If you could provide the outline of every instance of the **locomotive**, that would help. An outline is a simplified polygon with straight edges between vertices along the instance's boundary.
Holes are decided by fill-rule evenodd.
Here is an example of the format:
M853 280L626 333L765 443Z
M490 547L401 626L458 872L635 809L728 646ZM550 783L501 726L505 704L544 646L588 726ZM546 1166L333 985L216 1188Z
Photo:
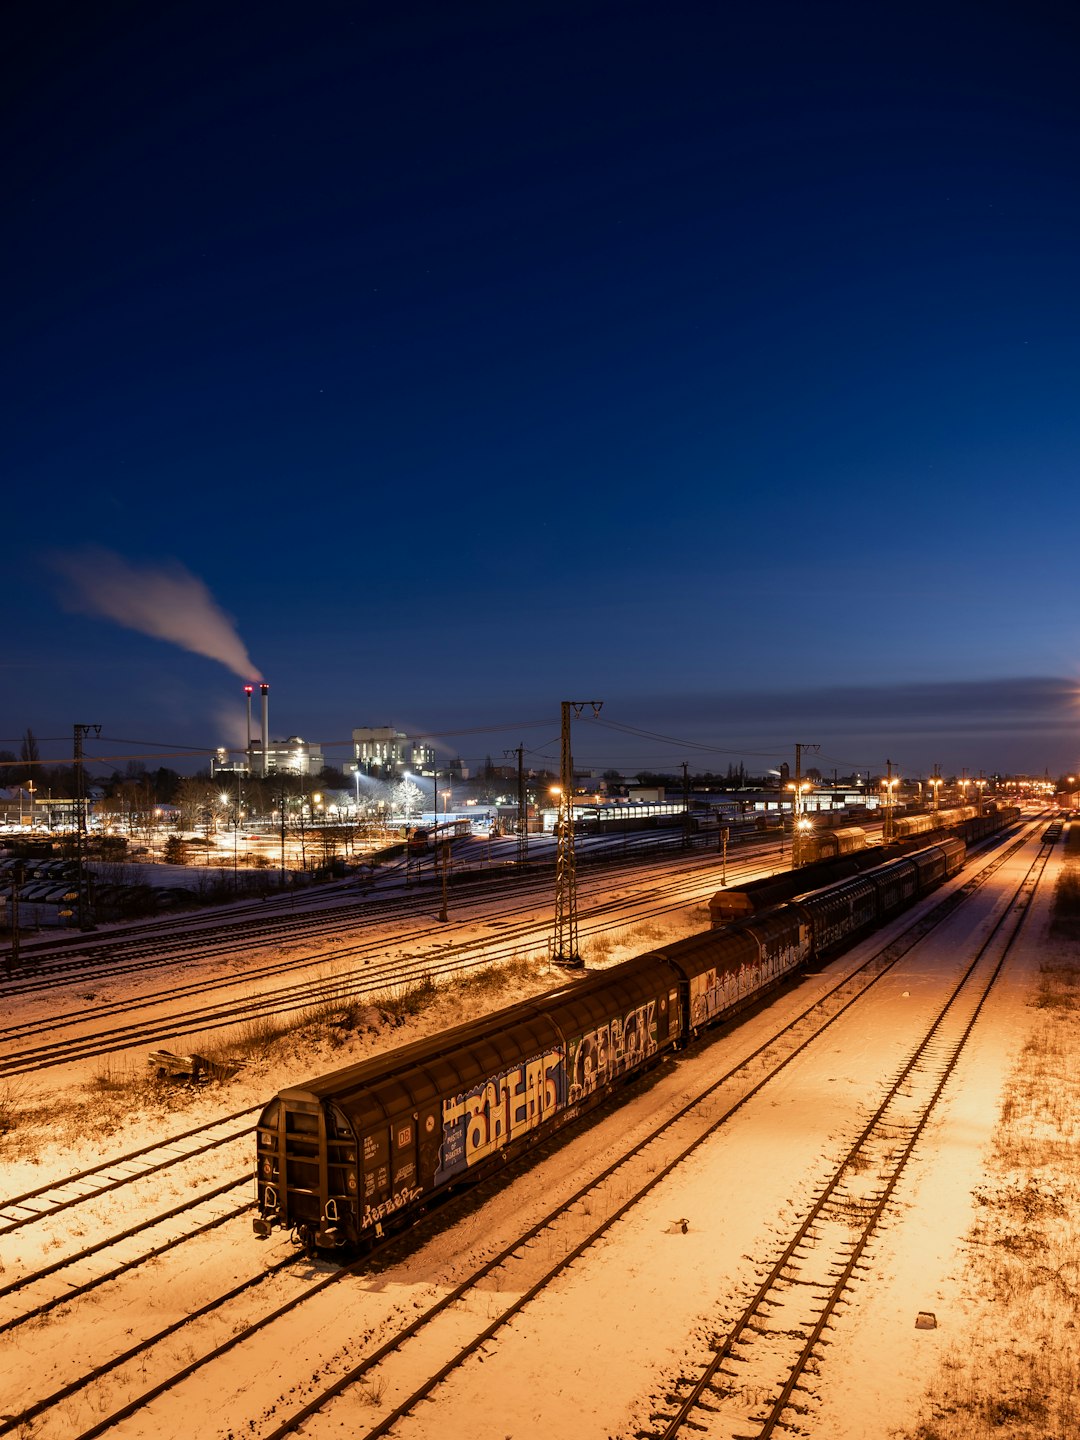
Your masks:
M775 990L810 961L826 957L891 918L961 868L967 851L962 838L951 837L763 913L674 942L449 1030L279 1092L258 1120L256 1138L257 1198L256 1235L284 1225L306 1249L329 1250L367 1245L391 1228L404 1229L431 1201L481 1177L594 1108L624 1083L711 1026L724 1022Z

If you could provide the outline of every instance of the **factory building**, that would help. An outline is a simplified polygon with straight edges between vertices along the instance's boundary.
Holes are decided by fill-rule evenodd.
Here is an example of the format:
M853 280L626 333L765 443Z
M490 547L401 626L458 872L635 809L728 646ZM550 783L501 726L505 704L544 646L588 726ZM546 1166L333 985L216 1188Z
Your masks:
M400 776L407 771L419 774L433 774L435 758L434 749L420 740L412 738L390 726L379 727L358 727L353 729L354 759L344 765L345 773L352 774L357 771L385 779Z
M262 745L256 740L246 754L242 752L234 759L226 747L220 747L211 759L211 775L238 773L259 777L277 772L284 772L307 776L318 776L326 763L320 746L295 735L279 741L271 741L265 755L266 763L264 768Z

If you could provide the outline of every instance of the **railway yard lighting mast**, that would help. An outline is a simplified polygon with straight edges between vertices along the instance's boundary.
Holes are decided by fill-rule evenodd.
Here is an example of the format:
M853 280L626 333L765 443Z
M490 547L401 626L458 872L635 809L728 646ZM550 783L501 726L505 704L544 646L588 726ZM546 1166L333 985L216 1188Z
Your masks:
M557 833L554 963L567 968L582 968L583 963L579 953L576 902L576 877L573 826L573 764L571 750L571 717L580 715L586 705L591 706L594 717L600 711L603 701L561 702L561 740L559 806Z
M894 836L894 820L893 811L895 792L899 779L892 776L892 761L887 759L887 779L883 782L884 792L884 811L882 835L882 844L887 845L893 842Z
M516 749L504 751L504 757L509 758L512 754L517 756L517 790L518 808L517 823L518 845L518 864L523 865L527 862L528 848L527 800L523 759L524 753L523 741Z
M940 788L943 782L940 773L940 768L935 762L934 773L929 782L932 789L932 812L936 816L939 809Z
M802 843L803 831L809 826L804 826L802 814L804 793L812 788L809 782L804 783L802 776L802 756L804 750L816 752L821 748L818 744L795 743L795 779L792 788L794 792L792 810L792 869L798 869L802 862Z

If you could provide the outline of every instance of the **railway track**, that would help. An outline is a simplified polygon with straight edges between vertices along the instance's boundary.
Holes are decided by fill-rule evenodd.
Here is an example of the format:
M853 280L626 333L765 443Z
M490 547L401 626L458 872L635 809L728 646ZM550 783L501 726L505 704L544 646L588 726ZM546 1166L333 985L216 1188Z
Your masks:
M141 1147L70 1175L61 1182L44 1185L0 1201L0 1238L26 1226L50 1220L58 1214L185 1163L249 1136L250 1123L258 1112L258 1107L251 1107L220 1118L208 1124L182 1131L157 1144Z
M486 939L447 944L445 927L437 926L407 936L411 957L401 953L405 937L389 943L385 938L337 948L333 952L273 962L239 976L170 986L169 990L82 1007L68 1016L49 1016L0 1028L0 1046L23 1046L0 1056L0 1075L16 1076L115 1053L146 1044L160 1044L187 1034L226 1028L259 1017L279 1018L325 1004L342 1005L427 979L438 981L518 955L524 946L540 947L547 940L532 907L520 906L486 920L500 931L497 945ZM608 930L657 918L702 897L700 869L665 879L663 899L649 899L651 892L612 898L593 905L580 925L585 939ZM221 999L169 1014L26 1045L26 1040L96 1024L114 1015L154 1009L216 990L228 993ZM352 962L353 968L336 975L306 976L253 997L236 998L237 985ZM386 953L392 942L400 953L388 957ZM433 947L427 954L419 949L425 942Z
M250 1174L242 1172L207 1190L186 1197L181 1203L23 1275L0 1287L0 1336L42 1318L61 1306L69 1306L74 1300L145 1265L184 1244L252 1211L254 1203L250 1197ZM131 1240L141 1241L136 1253L100 1266L100 1261L112 1251L120 1251ZM238 1203L219 1203L243 1187L249 1189L249 1196Z
M380 1418L357 1433L367 1440L385 1436L436 1392L441 1384L486 1347L500 1331L662 1183L740 1109L829 1028L927 934L1006 861L1008 852L848 976L812 1009L828 1016L811 1022L811 1033L799 1034L811 1012L806 1012L786 1030L785 1054L769 1063L768 1073L734 1099L727 1091L735 1072L729 1073L607 1172L501 1252L425 1314L312 1398L262 1439L279 1440L302 1429L306 1435L320 1432L309 1424L333 1400L357 1384L365 1384L368 1410L377 1409ZM897 1176L914 1148L1005 959L1004 949L989 968L983 961L991 942L989 938L966 970L927 1035L881 1103L876 1117L856 1140L772 1270L801 1296L832 1276L839 1252L830 1250L813 1276L790 1277L788 1267L826 1214L842 1235L851 1212L866 1212L857 1181L878 1152L892 1158L894 1130L904 1126L907 1137L896 1168ZM865 1240L855 1248L834 1288L833 1304L825 1306L784 1382L771 1425L756 1433L761 1440L772 1434L862 1254ZM746 1429L715 1430L713 1375L697 1386L662 1435L670 1438L684 1430L747 1440ZM970 1011L960 1016L950 1058L936 1064L947 1017L954 1013L980 967L991 970ZM792 1322L778 1311L770 1321L768 1288L763 1284L758 1305L749 1306L739 1334L757 1338L768 1321L772 1337ZM1013 901L1012 912L1025 895L1011 945L1051 849L1044 845ZM475 1326L475 1313L461 1314L478 1285L498 1271L498 1281L485 1290L487 1324ZM601 1211L603 1218L575 1237L571 1218L579 1205L586 1216ZM544 1261L528 1270L528 1246L541 1232L545 1236ZM931 1101L922 1119L913 1091L917 1079L927 1078ZM873 1198L877 1220L890 1202L896 1182L894 1178ZM547 1260L559 1225L569 1232L568 1243L555 1261ZM600 1184L631 1192L621 1202L605 1207ZM429 1324L447 1317L442 1352L430 1335ZM423 1361L404 1356L405 1347L424 1336ZM783 1039L780 1035L744 1062L743 1070ZM717 1347L717 1364L732 1351L733 1338ZM419 1367L428 1377L417 1386L409 1378ZM660 1146L676 1151L667 1159L655 1153ZM840 1187L844 1176L855 1177L848 1192ZM632 1164L640 1180L623 1173ZM463 1327L472 1333L461 1341Z
M786 1027L673 1114L667 1114L625 1155L590 1178L573 1194L558 1196L548 1211L421 1313L411 1312L405 1325L388 1318L370 1352L354 1365L344 1365L339 1355L336 1377L266 1436L266 1440L303 1428L335 1398L363 1382L367 1397L385 1396L372 1413L371 1437L384 1434L470 1356L484 1347L501 1328L680 1165L720 1127L865 994L932 927L939 923L1003 864L1016 845L990 862L982 872L894 937L892 941L842 977ZM157 1383L83 1433L78 1440L90 1440L145 1407L153 1424L152 1402L164 1392L308 1301L302 1294ZM470 1315L470 1295L481 1308L484 1323L477 1325L475 1312L468 1321L474 1333L462 1344L463 1313ZM420 1363L428 1379L420 1388L401 1380ZM502 1309L498 1296L516 1295L514 1303ZM404 1354L420 1345L424 1361ZM339 1274L360 1274L366 1261Z
M20 1261L32 1246L47 1255L90 1224L88 1215L70 1216L79 1207L91 1210L104 1196L130 1209L138 1198L117 1193L166 1178L174 1191L182 1188L186 1177L174 1173L217 1151L227 1178L131 1225L34 1267L30 1265L0 1287L0 1334L12 1339L21 1326L40 1325L55 1313L137 1274L142 1268L235 1221L244 1220L241 1244L249 1238L248 1216L251 1210L251 1122L260 1107L252 1107L177 1133L156 1145L144 1146L78 1172L57 1183L41 1186L0 1201L0 1243L14 1231L26 1231L20 1238ZM78 1375L13 1416L0 1417L0 1435L27 1424L161 1345L188 1326L214 1316L246 1298L285 1269L305 1260L295 1251L287 1257L258 1268L238 1284L115 1355L85 1370L80 1363ZM301 1279L302 1293L321 1286L325 1276ZM71 1227L67 1234L58 1236L55 1222L60 1217ZM32 1226L47 1232L38 1237ZM10 1265L0 1271L10 1275Z
M21 1232L16 1248L0 1267L0 1335L12 1331L55 1310L251 1210L251 1123L259 1107L251 1107L178 1133L154 1145L139 1148L73 1174L60 1182L42 1186L0 1201L0 1244L17 1231ZM96 1202L107 1199L112 1210L130 1211L139 1205L138 1191L153 1183L155 1199L163 1189L186 1194L181 1202L163 1209L157 1201L154 1212L119 1230L109 1228L102 1238L81 1246L71 1243L95 1224ZM198 1162L214 1154L216 1175L209 1188L200 1176ZM36 1253L43 1258L39 1264L28 1258Z
M237 927L238 916L216 925L149 944L141 939L114 941L108 950L109 960L83 958L60 962L5 985L4 994L9 997L35 994L69 985L77 977L99 981L138 974L181 962L188 955L202 959L219 954L232 956L266 948L269 943L294 943L340 933L342 929L368 928L420 918L431 920L432 895L420 897L406 895L383 901L377 906L327 907L296 926L286 924L254 932ZM493 897L491 888L455 897L455 919L472 918L490 908ZM511 913L534 908L537 893L547 898L551 882L533 877L514 885L514 897L524 897L522 903L511 907ZM610 879L590 876L580 884L583 897L596 890L610 888ZM696 858L683 871L715 871L715 861ZM441 922L407 938L430 938L445 933ZM732 875L752 872L752 861L741 869L729 865ZM670 867L648 866L659 875L671 875ZM303 962L294 958L277 966L278 971ZM367 942L370 949L385 944L384 938ZM315 964L326 955L309 957L309 963Z
M99 978L133 973L171 963L190 951L202 956L222 950L234 954L334 932L345 926L383 923L411 916L430 915L436 887L422 884L389 893L360 888L360 882L349 881L353 893L340 903L329 902L325 891L231 905L224 911L158 919L149 924L134 922L107 932L21 940L19 965L5 973L4 994L31 993L88 972ZM624 854L607 848L582 857L584 889L599 871L655 867L659 871L670 868L671 852L658 856L653 852L644 855L633 846ZM453 890L453 903L456 912L482 905L491 898L491 869L475 871L476 880ZM549 893L551 882L551 865L522 873L509 868L494 873L508 876L516 894ZM715 858L698 851L689 858L692 865L715 866Z
M905 1169L937 1107L1028 914L1028 908L1057 837L1044 842L1012 900L951 991L925 1035L818 1192L737 1319L717 1336L695 1379L681 1375L670 1383L677 1403L654 1433L658 1440L672 1440L691 1431L725 1440L767 1440L781 1428L797 1428L808 1407L797 1399L811 1361L820 1359L827 1331L855 1281L866 1248L882 1222ZM747 1394L765 1396L763 1403L746 1406Z

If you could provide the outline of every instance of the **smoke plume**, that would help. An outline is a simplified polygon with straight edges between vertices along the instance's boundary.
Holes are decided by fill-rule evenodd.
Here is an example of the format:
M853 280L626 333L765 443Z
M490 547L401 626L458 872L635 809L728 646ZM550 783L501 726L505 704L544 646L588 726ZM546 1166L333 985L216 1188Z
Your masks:
M52 556L52 565L70 584L70 594L64 599L71 610L103 616L129 629L173 643L191 652L218 661L243 680L261 679L232 621L217 604L204 583L177 562L138 566L103 548L94 546Z

